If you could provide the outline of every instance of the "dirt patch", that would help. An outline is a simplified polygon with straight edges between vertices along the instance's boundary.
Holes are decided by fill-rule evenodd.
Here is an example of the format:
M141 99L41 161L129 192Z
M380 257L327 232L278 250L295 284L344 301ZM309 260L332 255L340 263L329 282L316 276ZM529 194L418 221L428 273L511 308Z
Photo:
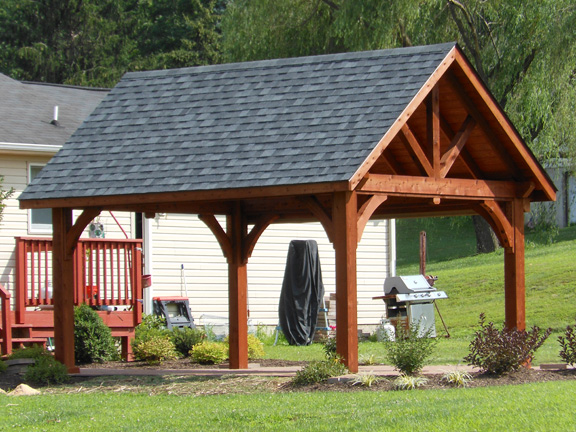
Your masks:
M228 369L229 367L228 363L225 363L217 365L203 365L194 363L189 359L177 359L163 362L160 366L153 365L149 365L145 362L140 361L128 362L117 362L95 363L79 366L82 368L107 369L124 369L128 371L134 369L168 369L172 370L193 369L213 369L215 368ZM309 362L303 361L295 361L272 359L262 359L253 361L263 367L277 367L304 366Z

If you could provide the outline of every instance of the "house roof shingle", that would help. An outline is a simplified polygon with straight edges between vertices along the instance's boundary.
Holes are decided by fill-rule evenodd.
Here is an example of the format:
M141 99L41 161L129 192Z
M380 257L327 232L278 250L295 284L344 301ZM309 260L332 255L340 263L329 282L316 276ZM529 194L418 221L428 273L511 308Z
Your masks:
M26 200L227 189L348 181L455 45L449 43L430 46L221 65L127 74L72 136L19 199Z
M39 83L21 82L4 75L0 74L0 139L0 143L25 144L63 145L82 122L96 107L108 93L109 89L95 89ZM58 106L58 127L52 124L55 106Z

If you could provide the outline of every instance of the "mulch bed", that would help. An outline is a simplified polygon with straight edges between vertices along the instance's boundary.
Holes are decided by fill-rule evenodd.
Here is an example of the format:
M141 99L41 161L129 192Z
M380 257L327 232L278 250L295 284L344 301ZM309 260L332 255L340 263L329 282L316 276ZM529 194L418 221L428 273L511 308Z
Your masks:
M528 383L567 380L576 380L576 369L560 370L523 369L516 372L499 376L477 373L472 373L472 381L468 384L469 388L503 385L514 385ZM294 386L287 378L284 384L278 387L278 391L300 391L304 392L319 391L337 391L342 392L365 391L385 391L392 390L395 376L380 377L379 381L368 387L350 383L342 384L331 384L323 383L305 386ZM83 368L101 368L124 369L129 376L131 370L146 369L168 369L172 370L214 368L214 365L200 365L191 363L189 359L178 360L165 362L159 366L151 366L141 362L109 362L101 364L82 365ZM7 391L12 389L21 383L26 383L22 374L0 373L0 388ZM261 366L270 367L304 366L308 362L300 361L294 361L263 359L257 361ZM428 382L420 389L444 389L452 387L442 380L442 375L424 375ZM71 385L80 385L90 377L72 377ZM221 365L217 367L227 368L229 365Z

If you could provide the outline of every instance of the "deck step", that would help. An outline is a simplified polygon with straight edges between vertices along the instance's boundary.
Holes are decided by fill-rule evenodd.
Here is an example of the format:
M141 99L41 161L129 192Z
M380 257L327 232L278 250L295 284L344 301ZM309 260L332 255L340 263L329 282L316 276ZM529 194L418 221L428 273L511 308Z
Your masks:
M13 323L11 324L12 328L33 328L34 326L33 324L27 323L20 323L22 324L17 323Z

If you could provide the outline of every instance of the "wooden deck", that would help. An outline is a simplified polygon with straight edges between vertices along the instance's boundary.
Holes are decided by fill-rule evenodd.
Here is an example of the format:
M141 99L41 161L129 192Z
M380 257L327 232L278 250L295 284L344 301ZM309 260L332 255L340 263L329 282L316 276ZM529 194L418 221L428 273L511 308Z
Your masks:
M96 309L106 325L110 327L113 336L121 338L123 358L129 360L131 356L130 342L134 336L134 329L142 320L142 240L81 239L74 253L75 277L74 305L87 304ZM16 237L16 279L14 300L11 305L12 295L0 284L0 347L2 354L10 354L14 347L36 344L46 345L47 339L54 337L54 320L52 292L52 240L47 238Z

